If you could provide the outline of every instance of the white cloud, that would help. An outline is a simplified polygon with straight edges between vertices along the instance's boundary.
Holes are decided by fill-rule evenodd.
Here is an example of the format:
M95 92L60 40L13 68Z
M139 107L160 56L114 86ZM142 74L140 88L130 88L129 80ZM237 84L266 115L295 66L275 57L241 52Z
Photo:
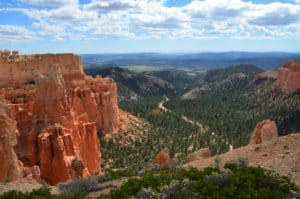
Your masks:
M257 25L276 26L287 25L295 23L300 22L300 5L287 4L279 3L273 3L266 5L268 6L264 5L253 6L253 10L249 11L253 13L249 23L253 23Z
M139 1L135 0L92 0L90 4L84 5L85 10L86 9L101 10L110 10L108 11L115 10L124 10L136 7L138 7L139 3Z
M255 38L262 37L267 38L299 35L300 29L300 5L291 3L280 3L258 4L251 1L235 0L194 0L186 5L179 7L167 7L164 0L93 0L80 6L77 0L21 0L24 2L37 5L55 5L55 7L45 8L46 7L12 8L2 8L0 11L18 11L24 13L33 21L32 26L38 35L42 36L45 35L51 36L55 39L85 39L99 37L122 37L131 39L168 37L173 39L178 38L190 38L199 39L214 38L222 36L237 38Z
M44 5L57 6L73 4L77 4L78 2L78 0L19 0L21 1L28 4L44 6Z
M6 25L0 25L0 38L1 40L10 41L31 41L35 39L36 39L35 34L29 31L29 30L22 26Z

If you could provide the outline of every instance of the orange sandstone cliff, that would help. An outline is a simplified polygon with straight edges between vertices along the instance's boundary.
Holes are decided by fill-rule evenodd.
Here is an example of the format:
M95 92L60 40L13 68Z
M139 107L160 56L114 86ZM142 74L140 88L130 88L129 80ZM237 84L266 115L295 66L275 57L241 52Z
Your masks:
M8 155L1 156L15 161L12 149L15 145L14 150L19 161L19 168L40 168L40 177L52 185L77 177L86 176L94 174L101 174L101 157L100 146L97 135L97 130L101 130L106 133L117 133L119 128L127 128L126 121L126 114L118 109L117 90L117 85L112 79L99 77L94 78L87 76L84 72L80 57L72 54L55 54L33 55L28 56L20 55L16 52L0 51L0 96L9 104L9 120L2 121L3 138L0 142L5 150L0 151ZM17 178L18 169L4 164L0 169L1 174L7 172L6 166L11 168L15 171L9 176L0 174L0 179L9 178L13 179ZM13 136L14 124L18 129ZM1 113L2 118L6 119L6 115ZM9 164L16 165L10 160ZM13 139L16 135L16 143Z
M14 151L14 147L17 143L16 134L16 122L10 118L8 112L8 108L6 104L2 102L0 102L0 163L0 179L7 180L15 180L19 178L20 176L20 169L18 166L18 160L16 155Z
M277 86L281 87L284 91L289 93L294 92L298 90L300 90L300 60L293 60L295 61L290 61L285 64L279 69L278 73L278 77L276 83Z

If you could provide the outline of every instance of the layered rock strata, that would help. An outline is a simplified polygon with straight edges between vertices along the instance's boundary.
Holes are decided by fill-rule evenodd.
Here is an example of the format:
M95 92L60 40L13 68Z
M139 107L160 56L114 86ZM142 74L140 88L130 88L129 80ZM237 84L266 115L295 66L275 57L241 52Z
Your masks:
M17 133L14 132L15 139L4 140L3 144L9 145L4 153L9 154L13 152L21 162L14 163L16 170L20 169L20 174L11 174L10 179L15 179L29 172L35 177L38 172L42 179L52 185L77 177L101 174L101 160L100 145L98 140L97 129L107 133L117 133L119 128L125 129L129 127L119 118L124 118L127 114L118 109L117 90L117 85L112 79L99 77L93 78L85 75L79 56L68 54L54 54L22 56L16 52L10 53L5 51L0 53L0 95L9 105L8 118L11 118L12 127L16 125ZM0 176L1 180L7 176Z
M0 163L1 161L0 168L0 180L2 181L6 181L15 180L19 178L21 173L20 169L18 166L18 160L14 150L14 146L17 144L16 133L17 129L16 128L16 122L9 117L7 105L2 102L0 102Z
M290 61L285 64L279 69L278 73L278 77L276 83L276 85L282 88L285 92L290 93L300 90L300 60L293 60L295 61Z

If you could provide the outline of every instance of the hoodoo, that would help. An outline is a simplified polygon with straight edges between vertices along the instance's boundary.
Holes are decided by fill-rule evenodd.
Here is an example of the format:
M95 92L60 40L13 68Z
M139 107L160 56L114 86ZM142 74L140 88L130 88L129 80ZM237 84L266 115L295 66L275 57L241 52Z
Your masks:
M276 83L276 85L280 87L286 92L290 93L300 90L300 60L296 60L294 61L290 61L285 64L279 69L278 76Z
M97 135L97 129L101 130L106 133L117 133L118 129L128 127L119 119L125 117L123 112L118 108L117 91L117 85L112 79L99 77L93 78L88 76L84 73L82 64L79 56L69 54L19 55L18 52L0 51L0 96L7 102L10 111L6 115L1 111L3 118L3 137L8 140L6 149L10 156L10 162L17 161L15 156L21 161L19 165L26 167L39 167L41 178L53 185L77 177L101 173L101 159L100 146ZM6 178L17 179L19 170L11 167L12 174L0 175L1 179ZM16 134L14 126L18 127ZM15 144L15 154L12 151ZM16 144L13 136L16 136Z

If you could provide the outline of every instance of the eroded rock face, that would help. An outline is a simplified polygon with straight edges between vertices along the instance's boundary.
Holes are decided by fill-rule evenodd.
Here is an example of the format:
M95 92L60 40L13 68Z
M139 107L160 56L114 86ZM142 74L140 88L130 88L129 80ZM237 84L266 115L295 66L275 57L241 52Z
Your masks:
M94 123L82 123L77 125L72 129L67 129L62 127L58 124L52 125L45 129L39 134L38 139L39 157L40 163L41 177L49 183L52 184L56 184L60 182L63 182L76 177L83 177L95 174L95 175L100 174L101 170L100 168L101 162L100 148L97 136L97 132Z
M6 104L2 102L0 102L0 181L8 181L15 180L19 178L21 173L20 169L18 165L18 160L14 150L14 146L17 144L16 133L17 129L16 128L16 122L8 116L8 108Z
M209 149L210 148L203 148L188 154L187 157L187 161L189 162L197 160L211 157L211 153Z
M79 57L71 54L21 56L17 54L12 55L0 53L0 97L8 102L10 109L9 113L12 122L16 121L18 132L14 134L15 142L6 139L3 144L9 145L4 153L15 152L19 160L19 167L23 176L29 174L38 178L38 175L52 185L80 176L88 176L94 174L101 174L101 153L97 133L97 128L106 133L117 133L119 128L125 129L129 126L119 118L124 118L125 113L118 109L117 90L117 85L112 79L99 77L93 78L84 74ZM19 176L8 170L13 180ZM2 165L4 170L8 169L8 165ZM12 150L15 145L15 151Z
M251 136L250 144L259 144L270 141L274 138L278 137L278 133L277 126L275 122L270 120L264 120L261 122L257 123L257 124Z
M290 93L300 90L300 60L296 60L294 61L290 61L283 65L279 70L278 74L278 78L276 82L276 85L280 87L286 92Z

